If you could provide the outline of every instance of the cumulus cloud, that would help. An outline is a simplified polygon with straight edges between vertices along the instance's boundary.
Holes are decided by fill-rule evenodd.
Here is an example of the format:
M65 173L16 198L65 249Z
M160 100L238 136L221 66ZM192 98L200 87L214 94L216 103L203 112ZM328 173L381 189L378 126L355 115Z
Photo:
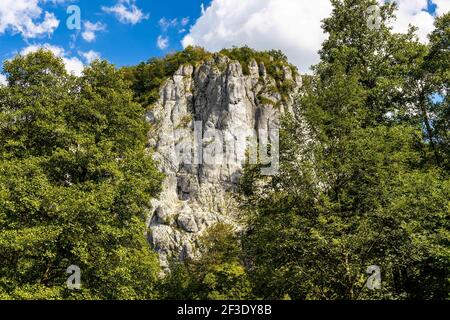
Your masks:
M115 6L109 7L102 7L103 12L114 14L118 20L122 23L135 25L143 20L148 19L149 15L143 13L141 9L136 6L136 0L118 0Z
M0 85L5 85L5 86L7 85L7 81L5 76L2 74L0 74Z
M101 53L91 50L87 52L82 52L80 51L79 53L86 61L89 65L92 61L99 59L100 59L101 55L99 54Z
M434 4L436 4L437 8L436 7L436 12L439 16L440 15L444 14L450 11L450 1L448 0L433 0Z
M106 29L106 25L103 24L99 22L93 23L89 21L85 21L87 22L84 22L84 30L81 35L84 40L88 42L92 42L96 40L96 32L103 31L107 30Z
M20 33L25 38L35 38L40 36L52 34L59 25L59 21L54 14L43 10L40 5L41 3L50 2L58 3L63 1L61 0L0 0L0 35L8 31L14 34Z
M159 49L164 50L168 48L169 44L169 38L166 36L159 35L157 39L157 45Z
M421 42L427 42L427 36L434 28L434 17L427 11L428 5L428 0L395 0L398 6L398 10L396 13L397 20L393 22L393 29L395 32L404 33L408 31L410 25L416 26L418 29L417 34ZM439 0L433 0L435 3Z
M212 51L217 51L226 47L247 45L258 50L279 49L285 52L292 63L296 64L304 73L309 66L318 62L317 52L325 37L321 28L321 20L331 13L332 7L329 0L303 1L295 0L213 0L210 6L206 9L202 7L202 15L195 23L182 41L183 46L194 45L202 46Z
M196 21L182 41L183 46L194 45L202 46L211 51L217 51L225 47L248 45L258 50L280 49L286 53L292 63L298 66L302 72L307 72L310 66L319 61L318 51L326 37L321 28L321 20L330 15L332 8L330 0L317 0L313 1L293 0L213 0L207 9L202 5L200 18ZM434 18L427 10L427 0L395 0L399 4L398 19L393 25L394 31L399 32L406 32L410 23L419 27L418 35L421 41L427 41L426 35L433 29ZM450 4L450 0L431 0L437 7L437 14L448 12Z
M64 49L64 48L46 43L44 44L33 44L23 49L20 53L24 55L34 52L40 49L45 49L50 51L56 56L62 58L65 65L67 71L77 76L81 75L84 67L83 63L76 57L70 57Z

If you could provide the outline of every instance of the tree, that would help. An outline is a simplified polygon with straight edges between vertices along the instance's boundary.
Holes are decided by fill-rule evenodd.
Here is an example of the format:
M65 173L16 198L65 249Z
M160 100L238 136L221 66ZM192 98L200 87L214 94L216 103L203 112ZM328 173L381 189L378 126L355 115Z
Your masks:
M229 299L235 300L248 299L252 299L252 288L242 258L242 251L238 236L233 227L224 223L218 223L205 231L204 235L200 238L198 247L201 255L198 259L191 259L184 262L173 261L170 272L163 281L161 288L162 296L168 299L226 300Z
M211 54L200 47L189 46L182 51L167 55L163 58L153 58L144 63L131 67L127 67L122 69L126 79L131 82L131 87L135 95L136 101L142 104L144 108L150 107L157 102L160 96L160 92L159 91L164 82L176 72L181 65L188 64L194 65L198 62L203 61L211 57Z
M447 299L449 294L450 264L448 223L450 186L445 171L435 162L429 161L428 154L435 151L430 143L422 138L422 118L407 117L408 110L420 107L420 96L428 91L416 91L416 86L407 84L413 78L422 79L420 69L428 51L413 39L413 30L406 36L395 35L383 22L377 31L367 27L365 16L366 9L377 2L361 0L335 0L332 16L324 20L324 30L330 34L321 51L321 61L314 69L314 76L305 83L303 92L292 115L286 115L280 137L280 172L271 178L259 177L251 167L246 169L242 185L243 209L248 212L248 230L244 239L244 250L249 261L249 275L255 286L255 294L264 298L281 298L287 296L296 299L352 299L375 298L394 299L411 298ZM371 291L366 288L367 268L373 265L380 266L382 274L382 289ZM394 7L387 5L380 10L385 24L393 17ZM399 40L403 46L392 45ZM412 62L408 57L418 57Z
M440 153L439 159L448 172L450 168L450 103L448 93L450 86L450 13L448 13L436 18L435 25L435 29L430 35L430 49L422 66L423 72L431 75L429 82L429 91L430 97L427 102L431 105L430 109L432 117L432 125L436 143Z
M82 77L76 78L67 74L62 61L49 52L43 50L24 56L18 56L5 64L4 71L8 80L8 86L0 89L0 223L0 297L16 299L122 299L155 298L154 288L159 270L156 254L151 251L144 235L146 231L145 221L151 198L157 196L162 178L145 149L147 126L142 116L141 107L132 101L133 95L121 73L108 63L99 61L86 68ZM81 290L70 290L66 287L67 267L77 265L81 271Z

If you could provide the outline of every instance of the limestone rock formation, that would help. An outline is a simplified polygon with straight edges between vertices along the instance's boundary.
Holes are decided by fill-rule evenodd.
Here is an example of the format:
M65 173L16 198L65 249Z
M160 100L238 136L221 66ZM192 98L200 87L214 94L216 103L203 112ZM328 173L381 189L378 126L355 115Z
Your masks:
M236 204L231 193L236 189L251 142L262 144L262 133L267 135L268 141L273 140L269 133L278 128L280 115L292 107L294 97L301 85L301 76L293 73L291 68L287 67L282 70L285 79L294 83L294 88L287 98L277 92L275 80L269 76L265 66L252 60L248 67L248 75L244 75L241 64L219 54L214 54L213 58L196 65L183 65L177 71L163 86L160 91L160 99L147 114L147 119L155 125L149 135L149 144L153 150L159 166L166 176L161 197L152 203L154 210L149 218L149 240L154 249L159 253L162 267L167 269L169 257L174 256L182 260L196 254L196 239L208 227L220 221L237 224L236 213Z

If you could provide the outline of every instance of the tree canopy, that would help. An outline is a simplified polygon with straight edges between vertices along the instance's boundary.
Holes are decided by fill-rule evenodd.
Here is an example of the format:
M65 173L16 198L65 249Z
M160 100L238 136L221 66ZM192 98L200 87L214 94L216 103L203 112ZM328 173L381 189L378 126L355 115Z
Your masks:
M67 74L62 60L43 50L24 56L18 56L4 65L8 86L0 88L0 257L0 298L23 299L118 299L151 298L156 296L154 288L159 270L156 254L152 252L144 236L146 230L145 221L150 199L158 194L162 177L145 150L147 127L142 115L140 105L133 102L133 95L121 73L105 61L96 61L86 68L80 79ZM69 290L66 285L67 269L71 264L81 269L82 286L80 290Z
M436 29L430 36L430 45L419 44L413 29L406 35L394 34L387 23L394 18L395 7L389 3L381 7L381 28L373 29L366 24L365 10L377 1L359 0L335 0L333 14L322 23L329 37L323 44L320 63L314 67L314 75L306 82L293 114L286 115L281 133L280 172L269 180L260 176L253 166L247 167L241 188L244 209L248 214L248 230L243 240L246 257L250 260L250 277L255 286L255 294L264 298L280 299L286 296L297 299L448 299L450 291L450 263L449 238L450 190L448 164L448 116L447 77L449 68L444 65L449 52L448 41L448 14L436 19ZM369 275L365 273L370 266L380 266L382 278L381 290L369 290L365 285ZM442 95L441 103L433 100L433 94Z

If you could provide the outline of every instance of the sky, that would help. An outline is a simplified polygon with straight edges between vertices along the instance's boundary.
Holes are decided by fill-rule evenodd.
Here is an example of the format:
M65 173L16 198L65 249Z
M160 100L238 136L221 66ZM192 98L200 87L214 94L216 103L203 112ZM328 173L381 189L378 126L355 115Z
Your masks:
M19 53L25 54L43 47L50 50L63 59L67 69L77 75L81 73L84 65L97 58L104 58L118 66L132 65L179 50L188 45L200 45L211 51L217 51L225 47L248 45L258 50L280 49L285 52L292 63L298 66L300 72L308 72L310 66L318 62L317 52L326 36L321 29L321 20L331 14L331 5L329 0L96 0L0 0L0 57L2 61L10 58ZM398 18L393 26L395 31L405 32L411 23L419 28L418 37L423 42L427 41L426 35L432 30L435 17L450 11L450 0L392 0L399 4ZM4 77L0 75L0 82L5 82Z

